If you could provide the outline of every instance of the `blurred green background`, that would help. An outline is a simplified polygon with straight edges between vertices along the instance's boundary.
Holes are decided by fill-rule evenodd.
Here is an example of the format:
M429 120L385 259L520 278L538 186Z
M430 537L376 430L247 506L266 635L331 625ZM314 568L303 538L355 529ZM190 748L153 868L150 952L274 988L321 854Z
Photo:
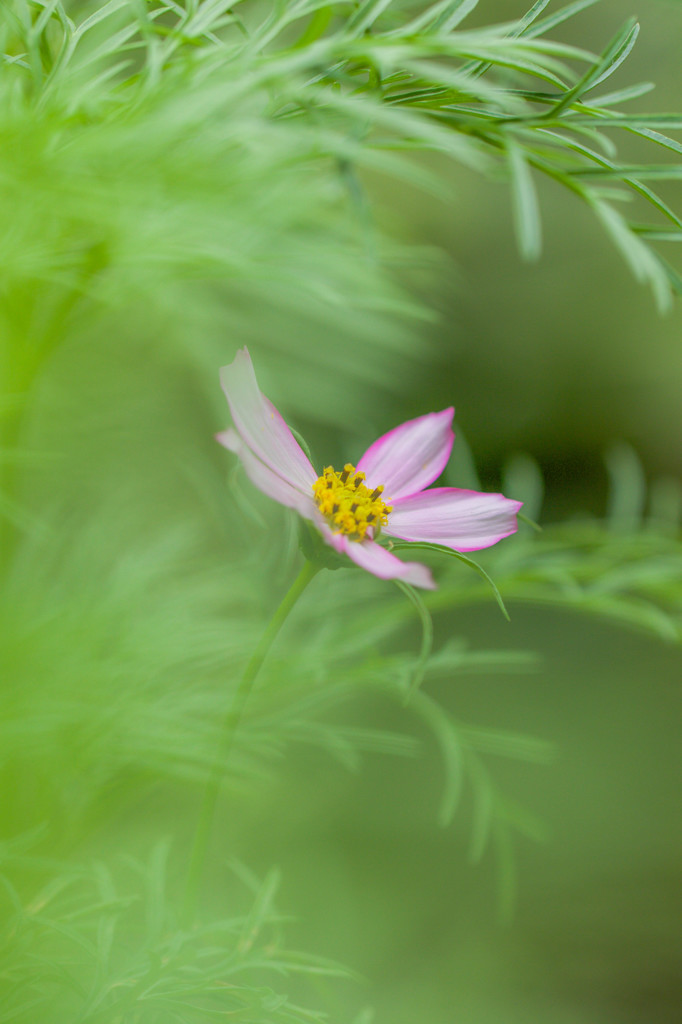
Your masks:
M662 318L589 214L553 183L539 182L545 249L532 265L517 254L507 184L428 155L416 158L445 181L446 197L435 198L372 167L347 180L292 156L298 142L221 121L219 108L198 154L193 149L194 99L179 79L168 109L160 102L147 123L109 123L106 145L84 134L51 151L50 107L27 126L6 106L15 145L4 163L6 232L2 364L5 389L2 791L3 912L62 899L51 873L81 888L92 865L106 864L126 900L127 871L167 903L159 935L170 936L196 809L228 690L294 571L296 530L285 514L255 493L212 436L229 422L216 371L248 343L264 391L306 437L319 464L356 457L377 434L406 418L454 403L460 442L447 483L471 486L474 460L483 489L518 486L548 529L535 556L530 528L484 559L509 606L511 623L463 565L443 570L443 603L434 605L435 651L460 640L473 655L427 676L424 689L454 719L491 732L485 768L525 823L472 864L470 836L490 791L467 782L452 824L437 824L444 767L433 731L381 688L411 663L421 638L411 610L378 581L345 572L318 576L275 647L226 785L202 899L203 914L244 915L250 883L278 865L285 945L339 961L362 977L259 980L348 1024L668 1024L680 1006L679 631L637 609L659 597L680 616L679 532L650 518L679 504L682 446L680 306ZM102 953L108 979L124 973L144 927L117 910L117 927L96 923L106 884L96 897L76 893L57 925L5 933L4 997L28 968L11 960L29 950L48 999L5 1019L26 1022L213 1020L103 1003L85 1015L76 986L65 996L57 978L82 972L84 991L109 990L90 963ZM560 38L599 52L626 15L640 14L641 38L612 87L654 78L657 92L634 101L639 110L678 108L682 4L652 0L638 13L622 0L604 0L561 28ZM640 558L644 592L627 605L600 601L600 581ZM573 600L571 568L557 553L564 541L596 581L591 601ZM470 25L516 19L525 12L516 0L483 0ZM498 757L505 732L534 736L515 758ZM226 236L235 255L233 272L210 262ZM152 853L159 840L168 840L167 883ZM82 920L93 946L73 954ZM285 1020L266 1008L237 1020ZM599 522L610 512L613 531L603 542ZM179 128L166 140L161 128L170 117ZM679 186L664 194L680 210Z

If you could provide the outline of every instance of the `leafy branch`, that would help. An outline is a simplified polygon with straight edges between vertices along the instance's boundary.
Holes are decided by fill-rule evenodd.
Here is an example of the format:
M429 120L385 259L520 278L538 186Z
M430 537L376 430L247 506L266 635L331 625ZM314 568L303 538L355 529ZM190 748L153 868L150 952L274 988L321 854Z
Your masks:
M329 5L327 0L304 0L263 9L249 0L188 2L112 0L79 20L68 17L60 0L14 0L5 20L5 84L17 81L26 89L21 106L67 116L68 132L77 136L98 122L111 127L121 115L146 119L189 80L202 110L200 124L219 115L243 120L241 110L270 125L285 124L298 163L330 157L402 176L423 188L425 173L403 155L416 150L436 151L485 175L505 171L510 181L519 248L524 258L537 259L542 245L535 174L553 179L589 206L637 278L651 285L659 308L667 309L679 279L651 243L677 235L681 219L645 181L680 177L680 163L654 163L632 167L617 160L609 130L629 132L679 156L682 145L665 133L681 128L679 115L629 114L617 106L647 92L647 84L594 98L594 91L622 67L636 42L639 26L630 19L598 55L546 37L596 0L581 0L543 17L550 0L538 0L519 21L468 31L461 25L477 4L469 0L441 0L409 18L389 0ZM612 203L636 194L663 217L655 232L623 216ZM620 186L605 193L603 181Z

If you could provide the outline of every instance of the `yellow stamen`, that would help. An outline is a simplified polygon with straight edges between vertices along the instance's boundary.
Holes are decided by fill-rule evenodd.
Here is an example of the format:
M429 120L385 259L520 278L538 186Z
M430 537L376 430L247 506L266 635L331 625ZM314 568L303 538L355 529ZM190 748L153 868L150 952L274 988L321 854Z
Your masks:
M324 468L323 473L313 485L314 499L320 511L327 519L333 531L346 534L352 541L361 541L368 536L376 538L381 528L387 524L387 516L393 510L380 499L384 489L382 484L371 491L364 482L366 478L365 473L358 470L348 462L340 473L330 466Z

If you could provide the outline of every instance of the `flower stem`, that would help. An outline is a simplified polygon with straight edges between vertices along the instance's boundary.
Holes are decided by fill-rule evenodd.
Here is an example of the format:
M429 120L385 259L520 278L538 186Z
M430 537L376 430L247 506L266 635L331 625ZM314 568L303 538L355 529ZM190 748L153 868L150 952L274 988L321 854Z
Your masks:
M221 733L219 749L205 789L191 852L183 905L182 920L185 926L190 926L195 912L201 877L212 828L215 810L225 769L239 724L256 678L266 656L277 634L302 593L321 567L306 560L299 573L278 607L246 667L225 717Z

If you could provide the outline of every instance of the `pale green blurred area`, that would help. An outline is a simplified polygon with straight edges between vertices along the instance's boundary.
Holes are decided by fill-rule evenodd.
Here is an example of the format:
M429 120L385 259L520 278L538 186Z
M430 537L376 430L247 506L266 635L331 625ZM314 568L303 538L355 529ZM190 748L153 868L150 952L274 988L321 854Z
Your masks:
M603 454L617 441L637 451L648 482L682 473L682 311L661 318L593 223L565 195L540 187L546 248L537 266L523 265L515 251L507 189L448 167L454 197L448 206L372 174L366 181L376 220L407 245L388 247L389 272L370 258L350 271L343 250L324 252L325 225L312 216L330 197L283 190L289 207L279 223L265 198L253 249L273 256L272 281L165 280L132 295L116 282L78 309L37 373L21 428L22 461L11 468L20 502L3 612L5 695L2 830L7 838L45 824L50 831L37 852L75 862L143 857L160 837L172 841L171 894L176 899L218 708L293 572L297 541L290 521L253 490L212 436L229 422L216 371L248 343L264 391L309 441L317 464L356 457L371 440L400 420L452 403L486 488L497 488L508 456L526 451L540 463L546 482L548 520L605 512L608 486ZM489 757L491 772L510 798L526 806L546 827L546 841L514 840L519 889L512 920L499 920L499 881L492 850L476 865L467 856L473 801L468 789L452 826L437 825L442 768L433 738L408 712L360 687L352 701L323 711L326 720L418 736L409 758L369 752L351 772L310 743L245 744L224 797L203 906L226 913L240 898L226 862L238 859L261 877L275 864L283 871L276 907L287 918L288 945L340 960L366 980L316 982L332 1022L369 1024L362 1007L373 1007L375 1024L663 1024L674 1021L680 1001L679 647L580 615L510 602L511 624L490 599L436 615L436 643L461 636L472 648L540 652L539 668L508 675L460 672L426 685L456 718L484 727L536 735L557 745L553 763L531 765ZM340 572L317 578L295 621L274 650L266 684L296 687L296 660L319 616L314 666L301 657L303 680L326 687L324 643L340 644L354 604ZM682 5L656 0L643 9L641 40L621 76L629 82L656 75L657 92L637 102L645 109L678 107ZM623 0L604 0L565 33L598 51L631 8ZM364 244L366 224L339 187L331 218L335 238ZM397 628L355 655L418 649L418 629ZM387 600L385 585L357 575L357 607L370 615ZM4 314L9 347L17 344L30 317L20 302ZM308 295L294 284L314 267L340 291ZM482 3L485 22L520 15L519 3ZM280 989L312 1001L300 981L276 980ZM422 262L411 268L409 245L419 243ZM442 318L420 314L417 298Z
M552 766L491 764L496 778L537 813L548 828L546 843L518 842L520 894L512 923L499 924L494 857L473 866L466 857L471 808L466 802L452 829L433 829L440 766L426 735L423 760L391 763L373 758L350 784L316 761L305 761L292 777L301 802L291 822L287 780L256 813L249 837L275 835L288 890L302 903L297 934L326 942L325 949L371 975L367 999L377 1007L377 1020L438 1022L606 1022L673 1021L679 1004L679 769L679 655L615 630L517 606L512 613L513 642L543 653L543 670L530 677L497 678L465 674L430 689L464 720L527 731L556 741L560 754ZM441 628L460 629L477 646L508 645L511 631L492 614L465 612ZM386 723L386 707L371 708L372 720ZM303 855L297 833L305 827L308 839ZM311 794L310 776L319 780Z

